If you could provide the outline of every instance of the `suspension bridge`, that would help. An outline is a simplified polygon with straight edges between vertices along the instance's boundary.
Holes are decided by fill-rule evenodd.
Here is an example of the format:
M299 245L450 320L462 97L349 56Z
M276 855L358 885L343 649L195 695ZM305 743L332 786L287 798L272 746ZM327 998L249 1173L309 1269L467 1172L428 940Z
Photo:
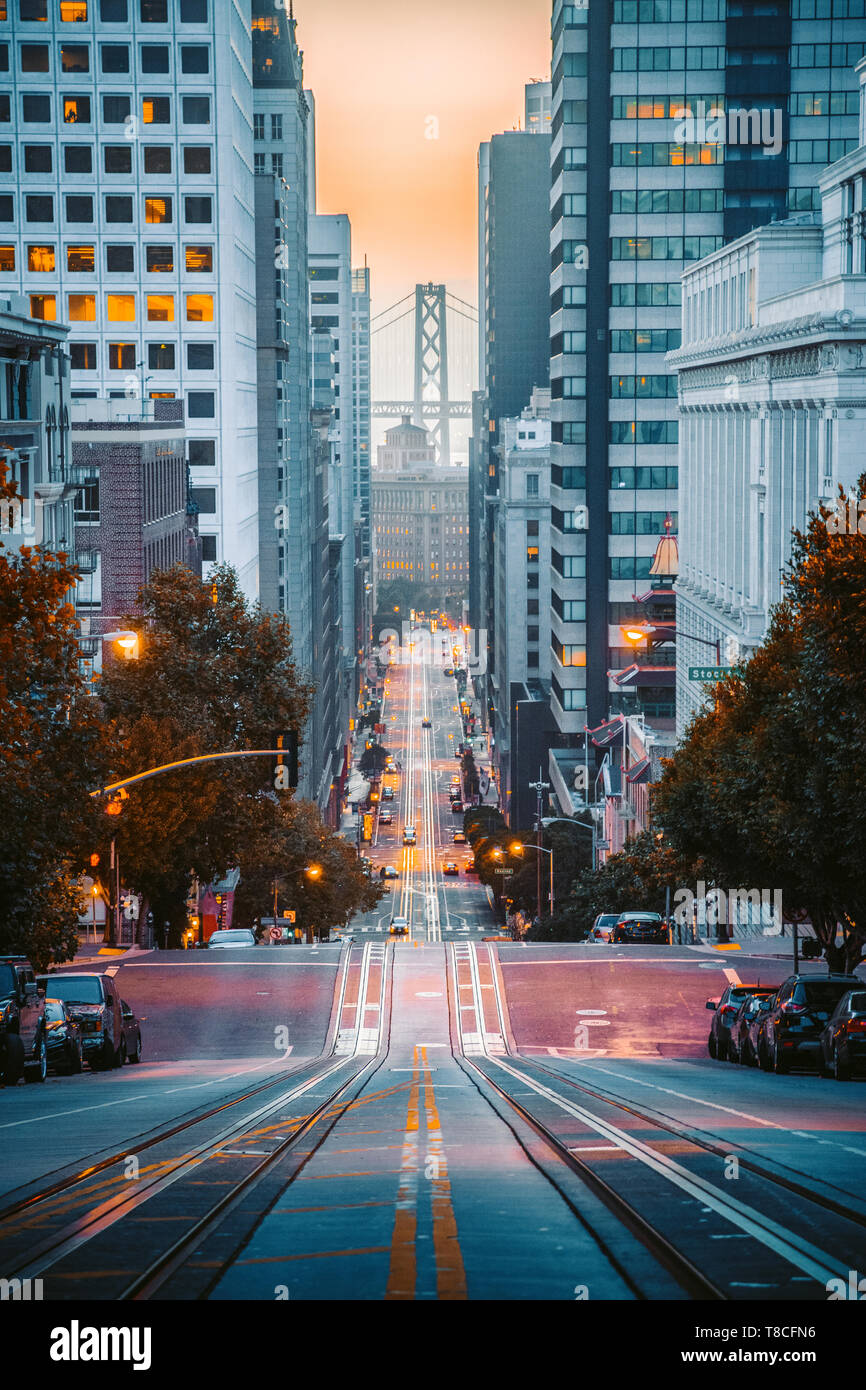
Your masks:
M468 421L459 433L467 436L471 427L471 392L476 378L478 310L439 284L419 284L402 299L375 316L371 322L374 385L373 418L395 421L406 415L429 431L438 462L450 463L452 454L452 420Z

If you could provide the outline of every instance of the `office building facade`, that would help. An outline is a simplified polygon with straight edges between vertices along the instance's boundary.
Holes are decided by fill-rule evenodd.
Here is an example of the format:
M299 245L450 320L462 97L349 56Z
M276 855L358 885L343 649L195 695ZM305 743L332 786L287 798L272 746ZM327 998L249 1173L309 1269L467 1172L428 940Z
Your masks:
M772 605L779 599L781 572L790 559L792 529L806 530L808 513L823 503L836 515L839 486L852 491L863 469L866 387L866 57L858 64L863 104L862 145L819 175L822 210L753 231L691 268L683 277L682 346L670 359L679 376L681 522L677 659L677 729L681 736L707 694L696 672L715 663L715 647L724 666L749 657L766 635ZM843 510L842 530L851 523Z
M832 4L832 17L815 18L816 0L638 0L582 8L556 0L553 7L553 106L551 164L550 370L552 395L551 511L552 523L551 705L564 748L580 742L585 724L598 724L620 705L615 676L632 662L620 626L643 616L633 596L645 587L665 518L676 513L678 428L675 380L665 357L680 341L680 277L686 263L712 253L754 225L816 206L816 179L826 159L841 157L856 141L856 83L851 65L862 50L862 12L849 0ZM709 112L723 107L724 121L713 126Z
M9 78L0 97L0 287L28 295L34 316L70 323L71 397L126 399L130 416L154 413L141 399L182 399L193 477L214 490L215 512L202 518L206 558L232 562L249 597L256 597L258 555L254 232L250 10L232 0L116 0L66 5L8 4L0 32Z

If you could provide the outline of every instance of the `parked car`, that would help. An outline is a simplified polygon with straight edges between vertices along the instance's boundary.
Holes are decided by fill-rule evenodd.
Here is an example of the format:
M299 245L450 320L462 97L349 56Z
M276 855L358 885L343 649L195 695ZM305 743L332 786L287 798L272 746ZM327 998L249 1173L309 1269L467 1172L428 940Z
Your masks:
M773 987L756 989L742 1000L730 1025L727 1047L727 1056L729 1061L745 1065L757 1065L757 1045L758 1031L770 1005L771 1000L775 991Z
M464 811L464 805L461 799L452 799L451 804L451 808L452 814L462 815Z
M463 844L467 843L467 838L465 832L461 830L456 830L452 836L452 844Z
M393 801L395 798L395 792L392 786L388 785L383 788L381 796L383 801Z
M142 1047L140 1023L130 1005L125 1001L121 1000L123 1034L126 1046L127 1060L135 1065L141 1061Z
M611 930L610 941L616 944L632 944L637 943L666 944L669 940L667 927L658 913L650 912L626 912L619 915Z
M613 913L598 914L587 936L587 940L593 942L609 942L613 930L620 918L619 914Z
M27 1082L44 1082L47 1074L47 1052L44 991L40 994L40 986L29 959L22 955L0 955L0 1084L15 1086L23 1074Z
M403 936L408 935L409 931L408 919L403 916L399 916L392 919L390 925L390 934L396 936Z
M851 990L842 996L824 1028L820 1038L822 1073L841 1081L849 1080L855 1070L862 1070L866 1065L866 987L861 986L860 990Z
M62 1000L45 998L45 1023L48 1067L59 1074L77 1074L83 1070L83 1051L80 1025L70 1013Z
M465 874L477 874L478 871L473 858L465 863L464 870Z
M52 998L61 999L67 1005L67 1010L80 1026L84 1056L93 1070L105 1070L122 1065L126 1055L126 1045L123 1035L121 1001L113 978L105 974L58 972L38 977L40 986Z
M820 1068L822 1056L821 1038L825 1027L843 996L852 990L862 991L865 985L857 976L838 974L819 975L792 975L780 986L776 993L764 1024L759 1061L763 1069L785 1074L793 1064Z
M256 945L256 939L254 933L247 929L218 929L212 933L207 942L208 949L239 949L251 947Z
M379 825L389 826L393 824L393 812L389 809L385 809L379 812Z
M707 1000L706 1008L714 1012L708 1039L708 1052L711 1057L724 1061L729 1056L730 1030L742 1004L754 995L762 992L762 987L756 984L728 985L720 998ZM771 996L775 992L771 986L763 989L764 996Z
M446 861L443 863L442 870L444 875L459 875L459 869L458 864L454 861Z
M416 832L414 826L404 826L402 841L404 846L414 846L416 843Z

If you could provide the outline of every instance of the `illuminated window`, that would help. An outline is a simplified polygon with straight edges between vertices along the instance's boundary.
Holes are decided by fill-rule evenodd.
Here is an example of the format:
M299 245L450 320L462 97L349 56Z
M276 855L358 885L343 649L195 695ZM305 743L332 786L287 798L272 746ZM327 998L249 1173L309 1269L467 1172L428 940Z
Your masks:
M89 45L72 45L62 44L61 49L61 66L64 73L84 73L89 71Z
M136 298L134 294L107 294L106 299L107 318L110 322L129 321L134 321L136 317Z
M108 343L108 364L110 369L130 371L136 368L136 345L132 343Z
M168 124L170 120L170 99L166 97L143 98L142 105L142 118L144 124Z
M67 246L66 250L67 258L67 271L74 273L93 273L95 269L95 248L91 245L82 245L78 246Z
M213 247L208 245L186 245L185 250L185 264L187 272L213 272Z
M71 322L86 321L95 321L96 313L95 295L83 294L68 294L68 317Z
M88 7L87 0L60 0L60 20L65 23L74 22L86 22L88 17Z
M214 316L213 295L207 294L187 294L186 299L186 316L187 322L212 322Z
M0 247L0 272L7 273L15 271L15 249L14 245L5 245Z
M69 96L63 98L64 123L91 123L91 104L89 96Z
M95 370L97 363L97 344L92 342L71 342L70 347L70 362L73 370Z
M47 321L57 321L57 306L56 295L52 294L44 295L30 295L30 313L32 318Z
M29 245L28 250L28 270L32 272L53 272L55 268L55 246L49 246Z
M145 222L151 224L163 224L172 222L172 201L171 197L161 198L147 197L145 201Z
M173 322L175 317L174 295L156 295L148 294L147 299L147 319L151 322Z

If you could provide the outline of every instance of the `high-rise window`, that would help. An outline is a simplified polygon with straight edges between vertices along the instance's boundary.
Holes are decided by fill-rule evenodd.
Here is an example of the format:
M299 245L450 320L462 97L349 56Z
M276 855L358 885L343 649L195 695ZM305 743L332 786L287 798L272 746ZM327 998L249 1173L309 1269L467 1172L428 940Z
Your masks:
M57 300L55 294L30 294L30 313L32 318L47 321L57 321Z
M100 0L100 18L103 23L127 23L129 18L127 0Z
M85 294L70 294L67 296L68 302L68 317L70 322L95 321L96 313L96 302L95 295Z
M207 74L209 70L209 50L207 45L181 45L181 68L183 73L193 75Z
M68 245L66 249L67 269L69 273L95 273L95 245Z
M164 224L171 223L173 219L172 199L168 197L146 197L144 201L145 207L145 222L149 224Z
M20 68L23 73L48 73L50 68L49 49L47 44L22 44L20 48Z
M214 343L187 343L187 369L192 370L210 371L214 369Z
M129 174L132 170L132 150L131 141L125 144L105 146L103 151L104 159L104 170L106 174Z
M90 52L89 45L76 45L62 44L61 49L61 67L63 72L69 74L90 72Z
M25 172L34 173L52 173L53 151L50 145L25 145L24 150L24 166Z
M206 96L183 96L182 101L182 120L185 125L205 125L210 123L210 98Z
M93 162L91 145L67 144L64 148L64 168L66 173L75 174L87 174L92 173Z
M101 71L106 74L128 73L130 67L128 46L124 44L101 44L100 51Z
M255 113L253 119L253 128L254 140L261 141L265 139L265 116L261 113Z
M69 343L71 366L73 370L96 370L97 362L97 344L92 342L82 342L76 340ZM77 513L76 521L80 520Z
M140 0L140 18L143 23L168 23L168 0Z
M150 370L159 371L175 371L175 343L148 343L148 366Z
M146 298L147 304L147 321L152 322L174 322L175 316L175 307L174 296L170 294L148 294Z
M131 196L107 195L105 199L105 220L109 223L131 223L133 219L133 201Z
M136 366L137 349L134 343L115 342L108 345L108 361L109 369L114 370L133 371Z
M212 322L214 315L214 297L210 294L196 294L186 295L186 322Z
M211 173L211 146L185 146L183 150L184 172L188 174L198 174L205 175Z
M23 94L22 99L22 118L24 122L34 124L51 124L51 100L48 94Z
M27 195L25 203L27 221L33 223L46 223L54 221L54 204L52 195Z
M185 250L185 267L188 272L211 272L213 268L213 247L209 245L186 245Z
M169 50L167 45L145 44L141 46L140 56L141 72L148 74L164 74L169 72Z
M174 268L174 247L170 244L160 244L158 245L147 245L146 250L146 270L151 273L173 272Z
M16 265L16 249L14 245L2 245L0 248L0 273L11 273L15 271Z
M170 124L170 97L146 97L142 99L142 119L144 124Z
M22 21L29 22L46 22L48 18L48 0L18 0L19 6L19 16Z
M185 208L185 219L188 224L210 224L212 220L212 199L208 197L200 197L188 196L184 198Z
M126 274L134 273L134 246L130 244L108 244L106 248L106 269L107 273Z
M123 125L131 114L130 97L123 95L104 95L102 99L103 113L103 122L108 125Z
M144 174L170 174L172 170L172 148L168 145L145 145L143 152Z
M63 105L63 118L65 123L78 123L89 124L92 118L91 113L91 101L89 96L66 96L62 97Z
M94 220L93 207L93 198L89 195L67 195L65 200L66 220L67 224L92 224Z
M109 322L135 321L136 315L136 295L130 294L108 293L106 297L106 315Z

